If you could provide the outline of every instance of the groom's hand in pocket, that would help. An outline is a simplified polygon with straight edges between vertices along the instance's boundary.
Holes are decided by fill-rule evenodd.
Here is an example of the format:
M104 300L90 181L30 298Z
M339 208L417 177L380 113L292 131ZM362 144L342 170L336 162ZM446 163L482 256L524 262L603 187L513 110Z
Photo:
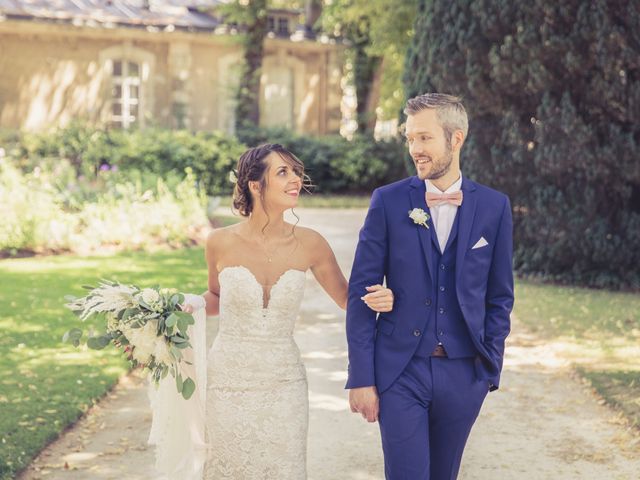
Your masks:
M394 302L393 291L381 285L377 284L372 286L367 286L366 289L368 293L361 298L369 308L377 312L383 313L392 311Z
M366 387L362 387L349 390L349 400L352 413L359 413L369 422L375 422L378 420L379 408L379 400L376 388L375 386L370 386Z

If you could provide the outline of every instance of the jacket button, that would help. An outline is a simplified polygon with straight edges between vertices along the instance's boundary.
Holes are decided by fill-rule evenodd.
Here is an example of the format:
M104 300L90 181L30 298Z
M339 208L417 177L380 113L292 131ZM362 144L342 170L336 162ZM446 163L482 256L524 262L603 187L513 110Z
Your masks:
M439 289L442 293L443 292L445 291L445 287L444 286L440 286Z
M439 330L438 333L439 336L443 336L444 334L445 333L441 330Z
M445 313L445 309L444 308L440 308L439 311L440 314L444 314Z
M432 300L430 299L426 299L425 304L426 306L430 306L432 304Z
M416 329L417 330L414 330L413 334L415 335L413 336L419 337L421 334L420 330Z

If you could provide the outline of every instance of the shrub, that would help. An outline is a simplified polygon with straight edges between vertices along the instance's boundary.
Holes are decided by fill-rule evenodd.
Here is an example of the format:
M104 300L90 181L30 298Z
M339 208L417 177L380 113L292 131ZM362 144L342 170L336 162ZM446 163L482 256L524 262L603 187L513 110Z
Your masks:
M6 160L0 160L0 213L4 221L0 224L0 252L10 255L23 251L39 252L46 251L65 251L88 252L105 245L112 245L127 249L143 248L152 244L165 243L177 246L190 244L201 236L201 230L208 225L205 209L206 199L204 193L196 188L196 180L192 171L187 169L184 179L172 173L164 177L133 171L126 174L112 171L100 171L97 177L89 180L85 176L75 181L72 164L60 160L50 172L38 167L31 173L23 174Z

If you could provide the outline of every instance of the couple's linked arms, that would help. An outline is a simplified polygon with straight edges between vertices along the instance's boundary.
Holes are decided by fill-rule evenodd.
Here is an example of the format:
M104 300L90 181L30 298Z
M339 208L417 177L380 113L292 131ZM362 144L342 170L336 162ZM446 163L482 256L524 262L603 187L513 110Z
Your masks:
M314 232L315 236L312 250L314 254L310 268L318 282L341 309L346 310L349 292L349 285L336 260L334 253L328 243L321 235ZM373 312L383 313L393 311L393 292L379 283L363 286L359 292L361 302Z

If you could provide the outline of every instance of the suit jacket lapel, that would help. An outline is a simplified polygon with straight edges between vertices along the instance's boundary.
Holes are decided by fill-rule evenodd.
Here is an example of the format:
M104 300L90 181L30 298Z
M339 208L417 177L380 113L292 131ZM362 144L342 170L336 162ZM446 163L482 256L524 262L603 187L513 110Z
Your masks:
M429 274L433 282L432 250L433 248L431 236L435 228L432 221L429 210L426 204L426 200L425 196L426 190L426 184L416 176L411 179L410 186L410 199L412 208L418 208L423 210L428 213L430 218L427 223L429 226L429 230L423 226L415 224L414 225L417 230L421 245L425 256ZM409 218L409 222L414 222Z
M456 279L460 278L471 231L475 215L477 201L475 184L471 181L463 177L461 190L463 191L463 201L459 211L458 236L458 241L456 253Z

